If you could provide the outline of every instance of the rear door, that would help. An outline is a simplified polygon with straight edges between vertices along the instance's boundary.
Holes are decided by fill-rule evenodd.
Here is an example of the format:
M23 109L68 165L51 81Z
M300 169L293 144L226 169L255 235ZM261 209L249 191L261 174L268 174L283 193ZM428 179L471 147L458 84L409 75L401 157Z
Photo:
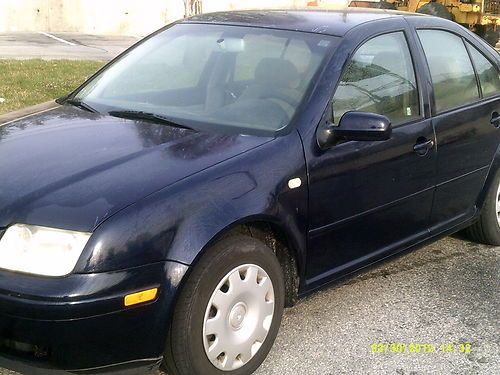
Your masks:
M477 48L461 34L441 29L420 29L416 30L426 58L433 90L433 125L435 129L438 149L436 190L431 218L431 230L437 232L454 226L472 217L476 211L476 202L484 184L500 139L499 121L494 121L499 117L500 107L500 84L498 66L498 60Z

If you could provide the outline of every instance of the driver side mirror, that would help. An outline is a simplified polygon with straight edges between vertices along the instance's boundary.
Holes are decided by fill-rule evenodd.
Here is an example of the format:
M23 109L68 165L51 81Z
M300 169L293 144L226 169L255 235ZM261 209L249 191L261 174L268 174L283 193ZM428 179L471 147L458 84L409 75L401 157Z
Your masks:
M356 112L355 111L345 113L340 120L338 127L330 122L319 127L317 133L317 141L319 146L323 151L342 141L382 141L390 139L392 131L391 121L385 116L377 114L364 112Z

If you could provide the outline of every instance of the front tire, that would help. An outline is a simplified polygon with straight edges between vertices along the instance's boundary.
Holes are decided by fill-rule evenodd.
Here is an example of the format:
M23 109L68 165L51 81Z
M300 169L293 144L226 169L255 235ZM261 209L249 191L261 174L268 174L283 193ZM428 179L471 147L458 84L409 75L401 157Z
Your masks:
M165 364L169 375L250 375L261 365L271 348L277 335L283 313L285 291L283 274L279 262L272 250L259 241L247 236L235 236L224 239L208 250L194 268L181 293L175 309L165 356Z
M480 216L477 222L475 223L466 230L467 235L472 239L478 242L490 245L500 246L500 168L495 172L495 176L487 193L483 208Z

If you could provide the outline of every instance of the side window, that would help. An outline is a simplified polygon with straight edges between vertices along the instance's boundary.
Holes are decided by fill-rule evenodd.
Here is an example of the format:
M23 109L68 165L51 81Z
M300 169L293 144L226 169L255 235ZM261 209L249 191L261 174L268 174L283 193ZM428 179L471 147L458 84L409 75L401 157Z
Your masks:
M500 82L499 73L496 67L479 51L473 46L469 43L467 43L470 53L472 59L478 75L482 91L483 97L493 96L500 93Z
M373 38L361 46L356 52L349 63L343 74L333 99L334 121L337 125L343 114L349 111L359 111L376 113L387 116L393 124L399 124L419 117L419 98L413 65L406 39L403 32L397 32Z
M418 35L425 53L431 76L434 91L437 113L469 103L479 99L479 93L474 70L465 46L461 38L449 32L437 30L419 30Z

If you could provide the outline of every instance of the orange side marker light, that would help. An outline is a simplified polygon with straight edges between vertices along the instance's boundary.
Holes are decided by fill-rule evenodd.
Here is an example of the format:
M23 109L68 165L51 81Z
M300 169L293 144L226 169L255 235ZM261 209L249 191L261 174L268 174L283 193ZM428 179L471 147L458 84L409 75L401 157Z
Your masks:
M150 289L143 291L127 295L124 299L124 305L127 307L151 301L155 299L156 299L158 292L158 288L152 288L154 289Z

